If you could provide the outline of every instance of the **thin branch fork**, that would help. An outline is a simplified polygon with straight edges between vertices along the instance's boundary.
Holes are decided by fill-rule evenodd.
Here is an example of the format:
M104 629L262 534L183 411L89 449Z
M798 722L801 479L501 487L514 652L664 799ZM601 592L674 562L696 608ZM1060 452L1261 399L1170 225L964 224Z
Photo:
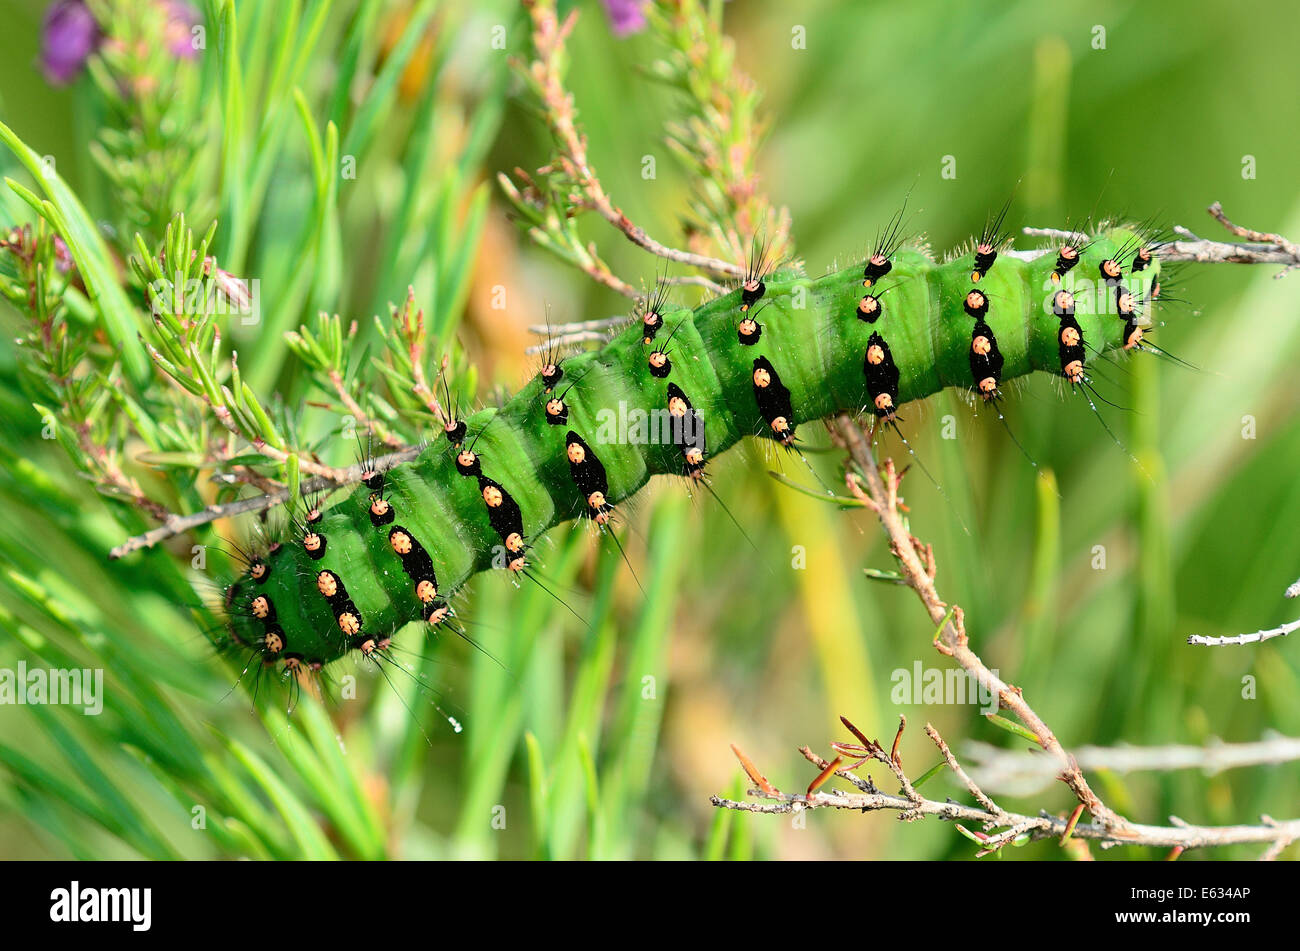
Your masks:
M1241 645L1265 642L1272 639L1289 635L1300 628L1300 619L1273 628L1254 632L1228 636L1190 635L1186 638L1189 645L1210 646ZM1290 600L1300 596L1300 579L1285 589L1284 596Z
M935 624L940 626L934 646L977 678L978 682L999 699L1000 705L1012 711L1035 736L1040 746L1055 759L1060 769L1060 777L1094 818L1119 837L1129 823L1103 803L1090 787L1080 768L1064 749L1047 725L1030 706L1018 688L1008 684L992 673L969 645L960 608L951 609L939 596L935 584L936 569L932 553L927 546L920 545L905 525L898 508L899 477L890 459L879 468L860 424L848 414L841 414L832 421L832 432L845 447L866 483L865 492L851 471L846 480L850 491L875 512L890 538L892 550L900 565L907 584L915 591Z
M528 74L539 87L545 118L560 149L558 160L565 174L575 182L591 208L638 246L659 257L701 270L731 277L743 277L746 271L743 266L707 256L666 246L654 239L643 229L632 222L613 202L602 186L588 159L586 136L578 130L573 96L565 89L562 79L565 43L575 24L578 11L574 10L560 23L553 4L536 2L526 2L533 22L533 37L538 59L529 65Z
M1224 636L1202 635L1188 635L1187 640L1188 645L1213 646L1243 645L1263 642L1288 635L1295 631L1300 629L1300 618L1274 628L1248 633Z
M134 552L152 547L168 539L219 519L264 511L289 500L290 493L287 486L264 494L221 504L214 504L187 515L169 515L162 525L130 538L110 551L109 559L118 559ZM304 481L301 486L302 494L308 494L332 490L358 483L372 465L362 462L345 468L332 469L338 478L318 476ZM415 458L425 447L415 446L385 455L373 461L373 468L382 471Z
M1197 768L1209 774L1235 768L1283 764L1300 760L1300 738L1272 735L1255 742L1235 743L1213 742L1203 747L1187 745L1098 747L1084 745L1072 751L1076 761L1082 769L1104 769L1120 774L1139 771L1168 771ZM1009 750L982 743L972 743L963 751L968 760L974 763L973 774L983 786L1021 794L1052 780L1056 772L1054 764L1040 754L1027 751Z
M933 644L999 697L999 703L1020 718L1049 757L1045 767L1041 755L1033 757L1035 769L1044 768L1068 785L1080 803L1069 816L1025 815L1003 809L987 794L978 777L967 772L936 730L928 723L925 730L948 766L976 800L978 807L927 799L919 793L903 768L899 747L906 720L902 719L890 753L878 741L870 740L846 719L840 718L859 742L830 744L837 757L829 763L805 747L800 752L820 771L803 794L788 794L775 787L741 751L732 747L755 787L748 794L764 802L736 801L715 796L710 800L716 807L757 813L786 814L814 808L897 811L905 822L929 816L980 823L985 832L966 832L981 843L980 855L992 854L1026 834L1032 839L1056 837L1064 848L1074 840L1096 841L1104 848L1125 844L1168 848L1172 859L1187 849L1250 843L1268 843L1262 858L1273 859L1300 837L1300 818L1281 822L1262 815L1259 825L1197 826L1171 815L1168 826L1143 825L1126 820L1107 807L1091 789L1076 758L1067 753L1044 722L1027 703L1020 690L996 677L969 646L962 610L940 600L935 584L937 569L932 549L913 536L900 514L899 477L891 459L878 467L863 427L849 414L840 414L829 423L833 438L847 449L856 469L845 473L849 491L878 516L889 537L905 583L915 591L938 629ZM852 772L870 759L885 763L899 782L900 794L881 793L870 780ZM854 793L820 789L833 777L841 777L857 787ZM1085 808L1094 819L1089 824L1078 823ZM1201 766L1209 754L1199 752ZM1259 749L1244 755L1259 758Z
M1207 208L1207 213L1234 236L1244 239L1245 243L1215 241L1203 238L1182 226L1174 225L1173 232L1186 240L1162 241L1155 250L1164 262L1228 263L1282 265L1283 269L1274 277L1282 277L1293 268L1300 267L1300 246L1278 234L1253 230L1233 223L1224 213L1220 203L1216 201ZM1051 228L1027 228L1021 229L1028 236L1078 243L1080 236L1077 232ZM1016 256L1031 260L1050 250L1018 252Z
M980 803L977 808L946 800L942 802L922 797L908 780L900 765L876 743L864 749L855 764L845 767L843 753L828 763L805 746L799 752L821 771L805 793L785 793L773 785L741 751L732 747L754 786L747 794L763 802L738 801L716 796L710 798L715 807L764 814L787 814L822 808L862 811L896 811L904 822L927 817L976 823L985 831L971 833L981 844L980 856L996 852L1026 833L1032 839L1057 838L1063 847L1072 839L1095 841L1105 849L1119 845L1140 845L1177 850L1257 843L1270 845L1261 858L1273 859L1300 836L1300 818L1280 822L1264 815L1257 825L1208 826L1193 825L1171 816L1169 826L1130 824L1119 830L1099 821L1079 825L1076 813L1065 817L1046 814L1028 815L1004 810L994 802L966 775L936 730L928 723L925 730L950 766ZM882 792L868 779L851 772L869 757L888 764L903 788L901 795ZM833 776L849 781L858 791L850 792L820 788ZM853 745L833 743L837 751Z

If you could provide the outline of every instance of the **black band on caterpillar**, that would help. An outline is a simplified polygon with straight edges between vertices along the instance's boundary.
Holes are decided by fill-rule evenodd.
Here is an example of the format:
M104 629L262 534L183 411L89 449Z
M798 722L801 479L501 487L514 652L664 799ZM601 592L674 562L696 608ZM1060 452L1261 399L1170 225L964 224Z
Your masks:
M1086 356L1082 329L1072 311L1060 317L1058 338L1061 375L1072 383L1081 383L1083 378Z
M609 490L605 468L589 445L575 432L571 430L566 435L566 453L570 466L570 471L575 485L583 497L586 507L583 515L591 518L599 524L606 524L614 507L608 502Z
M523 552L525 548L522 511L512 495L499 483L480 474L478 481L481 496L486 506L492 528L496 531L508 553L507 566L511 571L520 571L524 566Z
M667 388L668 408L672 422L672 436L674 444L681 450L684 460L683 474L694 480L703 479L705 466L705 449L704 420L695 409L683 390L676 383L670 382Z
M973 327L969 360L973 382L985 402L994 398L997 394L1004 362L993 331L989 324L982 319L978 319Z
M363 624L361 614L350 597L342 580L333 570L323 569L316 576L317 589L329 605L339 629L352 646L361 646L353 640L360 638Z
M776 369L764 355L753 360L752 380L754 395L761 415L778 441L787 446L792 444L794 436L793 409L789 390L781 381Z
M874 295L868 294L862 297L858 304L856 315L859 319L869 324L875 324L883 315L884 311L880 298Z
M1073 244L1066 244L1059 249L1052 275L1053 282L1059 284L1067 273L1076 266L1080 258L1081 249Z
M548 400L545 405L545 413L548 424L555 425L562 425L567 422L569 413L568 406L562 398L555 396Z
M892 419L898 406L900 373L888 344L879 332L872 332L864 357L863 370L867 383L867 389L875 413L879 418Z
M404 571L414 584L416 597L423 605L431 602L438 596L437 578L431 558L422 544L403 526L397 525L389 531L388 536L390 547L400 558Z

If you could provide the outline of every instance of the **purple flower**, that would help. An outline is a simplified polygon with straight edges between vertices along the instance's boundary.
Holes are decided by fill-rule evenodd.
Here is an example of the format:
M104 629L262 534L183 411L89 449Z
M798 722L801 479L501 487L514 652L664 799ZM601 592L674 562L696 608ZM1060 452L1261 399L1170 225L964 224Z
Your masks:
M193 46L192 30L200 21L198 11L185 0L161 0L160 5L166 17L165 36L168 48L172 55L180 59L195 59L199 51Z
M618 37L623 37L639 31L645 27L646 23L645 11L645 0L603 0L604 5L614 33Z
M54 250L56 267L59 272L63 274L69 273L73 268L74 262L69 249L65 241L56 233L53 237L53 246Z
M80 72L88 59L98 47L102 39L102 33L93 15L82 0L56 0L47 10L42 25L42 45L41 62L48 81L55 85L64 85L71 82Z
M104 38L104 33L83 0L55 0L47 10L42 27L42 63L46 77L51 84L64 85L76 78L91 55L98 49ZM201 20L196 8L186 0L154 0L154 7L163 18L163 41L171 55L178 59L194 59L199 54L193 43L193 29Z

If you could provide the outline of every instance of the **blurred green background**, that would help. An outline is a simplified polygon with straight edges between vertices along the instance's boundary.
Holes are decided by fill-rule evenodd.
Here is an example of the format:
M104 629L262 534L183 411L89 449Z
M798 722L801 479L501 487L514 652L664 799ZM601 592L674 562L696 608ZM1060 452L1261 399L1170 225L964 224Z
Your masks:
M711 469L721 497L763 553L754 555L713 500L654 485L631 506L625 538L643 598L617 555L598 554L585 532L552 532L546 568L593 625L494 578L479 578L466 607L473 634L501 664L452 638L426 646L407 636L442 700L467 725L455 735L417 692L427 742L382 679L359 671L360 697L321 710L305 701L290 722L228 690L237 670L215 659L184 605L188 544L110 564L104 554L127 534L58 448L18 388L14 354L4 349L0 666L71 660L105 667L109 708L96 719L53 708L0 707L0 849L6 857L397 855L405 857L970 858L975 849L948 824L819 811L801 826L711 809L710 796L743 790L729 742L741 747L779 787L800 790L813 776L796 747L847 739L836 715L891 737L900 712L911 724L902 755L915 776L937 760L922 723L932 721L958 753L968 739L1015 746L971 707L895 704L890 677L919 658L928 667L933 627L908 591L868 580L863 567L892 568L876 524L781 487L766 475L806 473L747 445ZM904 414L918 453L950 497L918 477L907 480L914 532L934 545L945 599L960 604L984 662L1020 688L1066 746L1250 740L1300 730L1300 659L1286 639L1248 648L1191 648L1187 633L1236 633L1290 620L1282 590L1300 574L1296 366L1300 359L1300 283L1254 267L1184 265L1154 339L1202 369L1194 371L1153 359L1122 360L1101 382L1102 411L1151 474L1146 480L1085 406L1044 376L1013 388L1008 423L1060 487L1060 500L1037 485L1032 470L993 419L946 393ZM1092 214L1181 224L1221 238L1204 207L1218 199L1232 218L1300 237L1297 10L1274 4L1229 12L1220 3L800 3L736 1L725 5L740 64L762 89L773 126L759 163L811 273L860 255L907 194L912 230L925 231L938 251L962 242L1015 191L1008 225L1076 225ZM283 308L288 330L319 306L364 321L410 284L436 298L450 242L473 241L463 314L455 294L446 299L485 380L514 388L531 371L526 325L619 314L627 302L530 245L507 220L496 173L547 159L546 131L483 37L494 23L518 52L527 38L511 4L439 5L437 69L375 108L372 133L348 139L373 92L359 78L331 114L339 61L359 6L378 16L360 46L363 73L377 64L412 5L336 3L303 67L301 84L319 115L341 115L344 140L367 146L358 178L339 187L340 252L313 262L312 294ZM655 39L616 39L599 4L586 4L572 42L570 80L606 190L636 223L673 244L691 185L663 145L663 127L681 108L637 69L659 55ZM86 84L52 90L35 66L42 4L0 0L0 117L59 170L97 218L113 220L115 196L86 155L99 117ZM1300 767L1092 777L1103 799L1136 822L1251 823L1261 813L1294 816ZM310 208L307 147L287 133L243 271L275 302L298 224ZM232 344L260 352L267 386L295 405L295 362L267 327ZM595 219L583 226L620 275L652 281L657 264ZM1002 804L1068 812L1065 787ZM1062 858L1052 841L1009 852L1016 858ZM947 775L933 780L927 794L966 799ZM437 129L432 149L410 161L421 128ZM1143 849L1096 851L1101 859L1156 857ZM4 305L0 321L10 339L22 318ZM511 302L504 314L486 303L502 284ZM939 439L940 419L955 416L957 439ZM791 546L805 546L808 567L791 570ZM642 179L642 156L657 157L657 178ZM1258 848L1217 850L1215 857L1253 857ZM945 156L954 156L956 179L940 178ZM792 29L806 30L806 49L791 48ZM192 828L193 806L204 806L206 827ZM1105 569L1094 569L1094 546L1105 546ZM1243 438L1243 417L1254 417L1256 438Z

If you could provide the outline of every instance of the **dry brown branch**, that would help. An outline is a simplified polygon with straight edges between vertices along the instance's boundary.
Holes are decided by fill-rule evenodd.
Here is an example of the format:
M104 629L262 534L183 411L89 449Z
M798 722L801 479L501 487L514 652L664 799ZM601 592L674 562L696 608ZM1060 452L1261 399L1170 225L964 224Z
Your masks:
M855 497L878 517L888 536L905 584L913 589L938 629L933 646L953 659L1022 721L1046 755L995 752L1000 756L1024 758L1038 776L1052 776L1066 783L1080 803L1069 816L1023 815L1002 809L984 790L981 774L969 775L936 730L928 723L925 730L950 768L979 805L973 807L921 797L904 769L899 751L905 719L889 753L842 717L858 743L832 742L837 757L829 763L805 747L799 751L820 771L803 795L777 791L766 779L748 794L767 802L740 802L713 796L716 807L764 813L785 813L814 808L897 811L906 822L927 816L980 822L984 832L963 831L980 843L979 855L988 855L1024 838L1054 837L1086 858L1086 847L1074 840L1098 841L1103 847L1125 844L1169 848L1171 860L1187 849L1247 843L1268 843L1264 858L1274 858L1300 837L1300 819L1279 822L1263 815L1258 825L1196 826L1170 815L1167 827L1133 823L1113 812L1090 788L1078 759L1067 753L1039 715L1029 705L1019 690L993 674L969 645L962 609L943 602L936 589L937 564L932 548L912 535L900 511L900 478L891 459L878 466L867 434L855 418L843 413L829 422L833 439L848 450L851 462L845 482ZM1135 768L1139 760L1169 768L1197 765L1208 768L1292 760L1300 756L1300 742L1281 737L1268 739L1269 748L1166 749L1160 757L1142 755L1120 764ZM885 763L897 779L901 794L881 793L870 780L852 772L870 759ZM833 776L845 779L857 787L855 794L821 789ZM1116 750L1099 751L1096 765L1116 767ZM737 750L751 778L762 774ZM1085 809L1093 818L1087 825L1079 822Z
M634 223L613 203L588 160L586 135L579 130L573 96L564 86L563 77L566 41L576 22L578 11L573 10L561 23L552 2L526 2L533 24L533 40L537 58L526 67L526 75L536 88L545 118L558 150L555 162L563 176L581 192L583 206L591 208L638 246L660 258L719 275L742 277L746 271L743 266L704 255L669 247L656 240Z
M578 331L556 337L544 344L533 345L525 349L525 354L531 356L549 352L556 347L567 347L587 343L603 343L609 339L609 334L596 331Z
M1198 635L1189 635L1186 640L1189 645L1211 646L1240 645L1259 643L1279 637L1286 636L1300 628L1300 618L1273 628L1249 633L1226 636Z
M1228 769L1293 762L1300 759L1300 739L1276 735L1254 742L1242 743L1213 742L1206 746L1174 745L1148 747L1126 746L1109 748L1092 746L1079 747L1072 752L1081 769L1104 769L1121 774L1138 771L1168 771L1186 769L1199 769L1212 774ZM967 760L973 763L973 774L982 785L988 788L1012 792L1018 795L1040 789L1054 778L1055 766L1040 754L1005 749L981 743L972 743L962 751Z
M936 572L932 549L919 543L909 531L898 509L899 476L891 459L878 467L868 440L859 423L849 414L840 414L831 424L832 435L847 448L858 474L850 472L845 480L851 492L876 514L891 540L891 549L899 563L904 579L919 597L935 625L942 625L934 644L939 651L951 657L1026 725L1044 751L1052 755L1060 770L1059 775L1095 819L1121 837L1128 822L1108 808L1093 791L1081 771L1045 723L1023 698L1020 689L1004 682L987 667L969 645L961 609L952 609L939 597L935 583Z
M1258 825L1202 826L1189 824L1171 815L1168 827L1126 823L1121 830L1098 821L1086 824L1077 823L1082 804L1069 816L1019 814L998 808L966 775L934 727L925 727L947 762L981 804L978 808L947 800L942 802L919 795L905 774L876 743L854 765L845 766L843 753L829 763L805 747L799 751L820 771L806 793L784 793L765 778L745 755L732 746L755 786L747 794L764 802L738 801L715 796L710 799L715 807L765 814L789 814L808 809L826 808L863 811L896 811L905 822L931 816L945 820L978 823L983 831L965 830L980 842L979 856L995 852L1026 834L1030 839L1061 838L1063 846L1076 839L1098 842L1104 849L1118 845L1140 845L1179 850L1251 843L1268 843L1263 859L1276 858L1288 845L1300 838L1300 818L1282 822L1261 815ZM889 764L902 789L902 794L881 793L870 780L852 773L867 757ZM832 777L844 778L858 790L853 793L821 788ZM832 743L837 751L852 744Z
M219 505L210 505L196 512L184 516L170 515L161 526L133 537L112 549L108 555L112 560L153 546L173 537L218 519L263 511L288 500L290 491L285 486L273 492ZM304 494L327 491L359 482L370 465L358 463L350 467L330 470L340 475L338 479L319 476L304 481L300 488ZM416 457L425 447L415 446L383 456L373 461L374 467L381 471Z
M337 369L329 369L328 378L345 410L353 416L359 428L375 433L383 443L391 448L399 448L402 444L401 440L379 421L375 419L365 412L349 391L342 375Z
M1220 203L1215 201L1209 207L1206 211L1231 233L1250 242L1259 243L1269 243L1277 245L1300 261L1300 247L1275 233L1260 232L1237 225L1228 219L1223 211Z
M1277 234L1257 231L1239 226L1230 221L1223 212L1220 203L1216 201L1206 211L1235 236L1243 238L1249 243L1220 242L1202 238L1183 226L1174 225L1173 232L1186 239L1158 243L1157 252L1164 262L1231 263L1282 265L1283 269L1274 277L1281 277L1294 267L1300 267L1300 247ZM1023 233L1030 236L1075 242L1079 236L1077 232L1048 228L1023 228ZM1051 251L1044 249L1037 251L1018 252L1015 256L1030 260Z
M161 520L175 517L164 505L148 497L135 479L126 474L120 466L116 452L94 440L88 423L83 421L74 423L79 445L90 466L98 472L97 489L110 497L120 497L128 500L134 505L154 518Z
M990 813L1001 816L1005 815L1005 811L983 792L981 788L965 771L935 728L927 723L925 727L925 731L936 745L950 768L961 779L978 803Z
M1286 636L1300 628L1300 619L1270 629L1262 630L1251 633L1227 636L1189 635L1186 642L1190 645L1209 646L1240 645L1264 642L1276 638ZM1283 593L1288 600L1300 596L1300 579L1290 585Z

